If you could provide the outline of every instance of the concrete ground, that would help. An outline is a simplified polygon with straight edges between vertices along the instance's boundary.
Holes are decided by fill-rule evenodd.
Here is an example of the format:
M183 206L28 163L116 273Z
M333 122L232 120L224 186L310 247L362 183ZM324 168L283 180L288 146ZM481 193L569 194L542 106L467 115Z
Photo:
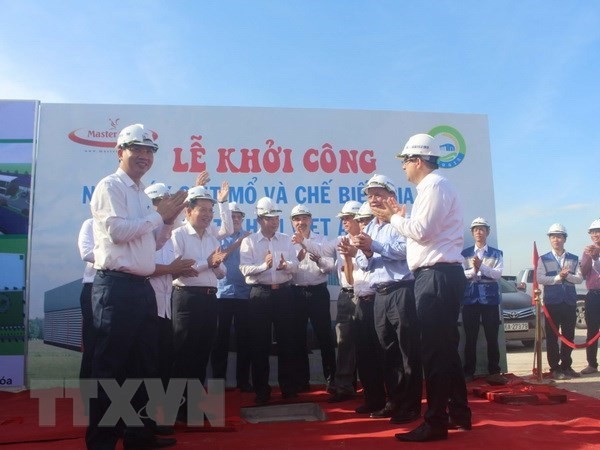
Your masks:
M507 373L512 373L518 376L532 377L532 370L534 366L534 349L526 348L519 342L507 341ZM570 391L600 399L600 372L594 374L582 376L571 380L545 380L554 384L558 387L566 389ZM311 384L324 384L325 382L322 372L319 350L314 350L309 354L311 378ZM579 372L587 365L585 349L574 349L572 353L573 362L572 366L575 371ZM235 376L234 372L235 362L235 353L229 353L227 384L230 388L235 386ZM277 358L271 355L270 362L270 382L273 387L277 384ZM576 329L576 344L584 343L586 339L586 329ZM544 342L542 349L542 372L549 372ZM484 358L485 341L482 339L478 360ZM480 340L484 333L480 332Z
M509 341L507 344L507 362L508 372L520 376L531 376L534 365L534 350L523 347L521 343L514 343ZM570 380L553 380L555 386L574 392L600 399L600 372L589 375L583 375L579 378L575 378ZM585 348L573 349L572 356L573 361L572 368L578 372L587 366L586 353ZM576 329L575 344L581 344L586 342L586 329ZM542 361L543 372L548 372L549 370L545 348L543 344Z

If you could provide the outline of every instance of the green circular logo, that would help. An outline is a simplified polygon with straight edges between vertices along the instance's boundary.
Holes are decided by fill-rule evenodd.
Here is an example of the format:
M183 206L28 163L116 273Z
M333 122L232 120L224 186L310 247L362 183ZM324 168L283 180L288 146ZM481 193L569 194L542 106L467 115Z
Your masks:
M442 154L438 161L439 168L450 168L455 167L461 163L464 159L466 154L466 144L464 138L458 130L452 127L443 125L432 128L429 132L430 135L437 138L440 142L440 149Z

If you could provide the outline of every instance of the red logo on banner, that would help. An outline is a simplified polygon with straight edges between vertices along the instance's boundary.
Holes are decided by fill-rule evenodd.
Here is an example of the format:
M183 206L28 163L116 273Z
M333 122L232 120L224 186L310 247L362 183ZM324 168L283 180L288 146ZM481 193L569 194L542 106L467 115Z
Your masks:
M83 128L77 129L69 133L68 138L75 143L93 147L108 148L115 148L120 130L118 126L120 119L114 119L109 118L110 128L103 130L99 129ZM154 140L158 139L158 134L152 130L152 135Z

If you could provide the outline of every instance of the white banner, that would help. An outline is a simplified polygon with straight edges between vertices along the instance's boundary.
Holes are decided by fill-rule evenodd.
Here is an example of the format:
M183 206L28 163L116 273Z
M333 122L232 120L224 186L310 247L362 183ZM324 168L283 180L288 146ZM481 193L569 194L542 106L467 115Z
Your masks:
M83 269L76 243L79 229L83 221L90 216L89 201L96 181L117 169L118 161L114 147L119 130L130 124L141 123L153 131L160 147L151 170L143 179L144 183L163 182L175 189L193 185L199 171L208 170L212 179L210 186L215 194L222 180L227 180L231 186L231 201L237 201L246 213L246 229L256 230L253 203L262 196L271 196L283 208L282 232L292 232L289 213L294 205L304 202L312 212L316 232L333 238L341 231L339 221L335 216L347 200L365 201L360 188L374 173L388 175L397 184L399 201L412 205L416 192L415 186L407 183L400 160L394 158L409 137L415 133L426 132L440 136L444 142L443 173L455 183L462 195L465 213L465 239L470 242L468 225L474 217L483 216L495 227L495 210L487 118L481 115L339 110L171 106L42 104L35 175L29 287L29 309L31 318L44 316L44 299L50 290L61 288L81 278ZM60 303L79 304L76 299L61 299ZM46 312L60 307L46 304Z

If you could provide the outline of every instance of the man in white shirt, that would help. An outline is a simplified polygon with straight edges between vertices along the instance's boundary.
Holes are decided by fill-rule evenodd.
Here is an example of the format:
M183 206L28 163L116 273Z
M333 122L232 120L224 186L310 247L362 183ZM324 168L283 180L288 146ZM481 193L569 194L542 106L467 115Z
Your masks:
M155 257L156 268L150 279L152 286L155 291L159 321L159 327L158 368L160 377L166 390L171 376L173 357L173 331L171 319L171 300L173 285L173 279L179 276L194 276L199 273L191 267L195 263L195 259L188 259L176 258L172 241L168 240L162 248L156 252ZM170 196L168 187L162 183L155 183L144 190L156 208L163 199Z
M465 292L466 280L462 266L463 232L463 209L457 191L449 181L436 172L441 151L438 144L432 136L418 133L410 138L398 158L403 159L403 168L409 182L415 184L418 192L410 218L406 218L406 205L401 205L393 198L389 198L386 204L372 209L376 217L389 220L407 240L407 262L415 277L415 294L421 331L422 362L425 376L428 409L424 417L425 422L411 432L397 434L396 439L403 441L420 442L447 439L449 428L471 429L471 412L468 406L466 385L458 348L459 343L458 320L461 300Z
M95 347L91 377L98 379L114 379L121 385L128 378L151 378L157 376L156 353L158 342L156 297L148 278L155 270L154 254L169 238L175 219L182 210L186 194L182 190L162 202L155 211L140 179L152 166L158 146L153 140L154 134L139 123L124 128L119 134L116 147L120 165L117 171L98 182L91 199L91 209L93 218L94 254L96 274L92 290L95 333ZM90 423L86 433L86 443L89 449L115 448L122 426L101 427L100 422L112 402L100 385L97 398L90 400ZM124 448L166 446L175 444L175 439L155 437L150 428L127 426L124 436ZM148 401L144 389L139 389L131 402L136 411L140 411Z
M564 247L568 235L566 229L563 225L557 223L551 225L547 233L552 248L551 252L541 255L538 261L536 274L538 283L544 286L543 291L544 306L548 313L545 319L545 326L547 357L552 377L559 380L570 379L581 375L572 369L572 348L561 341L559 350L558 337L553 328L555 328L570 342L574 342L576 319L576 311L577 295L575 285L583 281L578 257L566 251Z
M344 267L352 272L347 278L351 279L354 289L356 306L353 323L354 333L356 344L356 364L358 373L363 389L364 403L356 408L356 412L360 414L369 414L383 409L386 402L386 392L384 376L384 353L379 341L375 323L375 310L374 310L376 291L371 285L369 272L361 269L355 262L356 248L352 246L349 238L344 238L340 244L340 254L345 258ZM368 202L364 202L354 218L362 233L373 218L372 212Z
M84 221L81 227L78 238L78 246L81 257L85 264L82 282L82 290L80 296L80 304L82 316L82 354L80 370L80 378L90 378L92 369L92 360L94 352L94 326L92 304L92 287L96 272L94 268L94 257L93 250L94 246L93 231L93 219L89 218Z
M274 324L277 341L278 359L278 379L283 398L292 398L297 396L300 388L297 384L298 373L303 369L301 354L306 347L296 348L292 333L297 320L293 316L293 299L290 282L298 266L296 250L289 236L279 232L281 211L272 199L263 196L256 204L256 213L260 227L259 231L244 238L240 247L240 270L251 287L248 309L252 373L252 379L256 395L255 403L261 405L270 402L271 388L269 384L269 357L271 345L272 328Z
M353 218L359 211L361 204L356 201L348 201L343 206L341 211L337 215L341 222L346 235L337 237L333 240L317 243L312 240L304 240L304 234L298 231L292 236L292 241L305 247L307 251L316 255L327 257L336 257L336 265L340 289L337 300L336 331L337 350L335 379L333 384L328 386L328 390L332 395L327 402L333 403L342 402L354 398L356 381L356 370L355 343L353 327L353 317L355 310L353 282L346 277L345 258L339 254L339 246L343 238L347 239L359 233L359 227Z
M174 356L172 376L176 378L190 379L195 378L204 384L206 377L206 370L217 326L217 280L225 277L226 269L222 263L226 253L221 251L217 238L208 231L213 219L215 201L208 190L202 186L196 186L188 190L186 212L186 223L174 231L171 239L173 243L175 257L194 260L192 267L198 274L184 274L173 281L174 288L172 298L172 315L174 342ZM187 422L187 406L184 402L180 408L177 418L179 422ZM183 397L187 399L187 392Z
M501 293L498 281L501 277L503 269L503 252L488 245L487 238L490 232L490 225L483 217L477 217L472 222L470 228L475 244L461 251L464 258L463 264L468 284L462 302L462 319L465 335L464 366L465 380L469 381L473 380L476 367L477 343L480 325L483 327L487 345L487 358L488 374L487 381L493 384L504 384L508 381L502 376L499 363L500 355L498 340L498 331L500 323L500 309Z
M336 359L331 321L330 306L330 295L327 286L328 273L332 271L334 267L333 257L325 257L309 252L305 248L301 248L297 255L299 263L297 272L293 274L292 289L298 309L299 330L301 334L297 335L298 345L306 345L307 318L309 320L320 349L323 374L328 386L333 385L336 368ZM317 245L326 241L324 237L311 231L312 223L312 212L304 205L298 205L293 208L290 216L294 230L303 234L304 242L311 240ZM310 371L308 353L303 351L304 369L300 382L301 390L309 389Z

